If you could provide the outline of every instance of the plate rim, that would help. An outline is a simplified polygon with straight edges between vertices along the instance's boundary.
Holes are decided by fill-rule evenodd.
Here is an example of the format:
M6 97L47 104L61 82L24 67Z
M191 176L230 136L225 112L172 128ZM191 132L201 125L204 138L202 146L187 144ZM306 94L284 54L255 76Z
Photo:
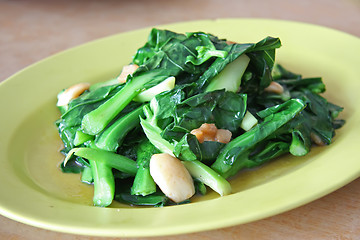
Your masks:
M297 24L305 25L311 27L317 27L320 29L324 29L336 32L336 33L345 34L351 37L357 37L348 33L326 27L313 24L293 21L261 18L222 18L218 19L215 19L188 21L172 23L146 27L125 32L115 34L90 41L85 43L65 50L45 58L32 64L12 75L8 78L0 83L0 90L6 86L11 80L24 73L28 69L32 68L36 65L40 65L50 59L58 57L61 54L68 54L75 49L82 47L87 47L91 44L111 38L115 36L126 34L130 34L134 32L140 32L151 29L152 27L165 28L172 26L195 23L203 23L229 21L270 21L278 23ZM133 232L129 231L122 234L119 232L113 232L105 236L135 236L139 237L150 236L163 236L165 232L169 235L202 231L211 230L235 225L242 224L241 221L235 222L233 220L223 221L216 228L214 225L215 223L204 226L199 230L194 228L188 228L187 232L182 229L176 228L171 231L159 232L159 229L152 231L148 230L146 234L140 234L136 231ZM58 225L49 225L41 221L33 219L24 219L17 215L12 215L12 211L6 211L1 204L1 197L0 199L0 213L4 216L23 223L37 227L60 232L84 235L88 235L88 229L84 229L83 232L79 232L75 229L68 231L70 229L63 229L62 224ZM247 223L261 219L290 210L308 203L328 194L352 181L360 176L360 170L337 185L332 187L331 189L327 189L322 192L318 193L315 199L311 199L305 202L299 198L298 202L290 204L285 208L280 211L270 211L265 215L257 216L253 215L246 223ZM99 232L97 230L92 231L91 235L96 236L104 236L104 232ZM224 197L224 199L233 199L239 193ZM176 208L182 208L186 205L182 206L176 206ZM278 181L278 178L272 181ZM195 206L198 203L194 203Z

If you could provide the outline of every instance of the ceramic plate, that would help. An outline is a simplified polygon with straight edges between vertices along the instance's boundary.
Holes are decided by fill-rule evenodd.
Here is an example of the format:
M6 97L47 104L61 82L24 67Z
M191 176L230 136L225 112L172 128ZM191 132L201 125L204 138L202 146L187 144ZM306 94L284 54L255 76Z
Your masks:
M55 106L57 93L62 89L79 82L94 82L107 80L118 75L122 66L130 62L137 48L143 45L147 38L150 28L119 34L85 44L52 56L29 67L15 74L0 85L0 213L9 218L38 227L61 232L101 236L158 236L202 231L246 223L268 217L295 208L319 198L341 187L360 176L360 166L358 148L360 129L360 100L358 92L360 88L360 60L358 56L360 49L360 42L359 38L332 29L301 23L261 19L221 19L171 24L157 27L180 32L201 31L212 33L220 37L239 42L256 42L267 36L279 37L284 45L278 50L276 61L291 70L307 77L321 76L327 86L326 97L331 101L345 107L341 117L346 119L346 125L338 131L333 144L327 147L318 147L313 149L310 154L304 157L283 157L255 170L245 171L230 182L235 190L233 194L223 197L211 192L206 197L196 198L191 204L159 208L138 208L115 204L108 208L91 207L92 187L80 183L78 174L62 174L58 167L63 155L58 152L62 145L53 122L60 116Z

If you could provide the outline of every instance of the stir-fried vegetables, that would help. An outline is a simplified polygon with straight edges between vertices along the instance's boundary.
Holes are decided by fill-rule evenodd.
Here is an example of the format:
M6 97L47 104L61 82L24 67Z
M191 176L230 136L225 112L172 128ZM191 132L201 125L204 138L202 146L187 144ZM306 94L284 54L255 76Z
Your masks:
M64 146L62 153L66 156L61 166L63 172L81 173L81 182L94 185L93 205L106 207L115 200L134 205L160 206L187 203L194 194L206 194L209 188L223 196L231 193L231 185L227 180L245 168L253 168L285 154L300 156L307 155L313 144L330 145L336 129L344 125L344 120L336 119L343 108L327 101L320 94L326 90L321 78L305 78L289 71L275 63L275 50L281 46L280 38L267 37L257 43L235 43L201 32L181 34L165 30L153 29L146 44L137 50L130 64L124 67L117 78L94 84L78 84L58 93L58 107L62 115L56 124Z

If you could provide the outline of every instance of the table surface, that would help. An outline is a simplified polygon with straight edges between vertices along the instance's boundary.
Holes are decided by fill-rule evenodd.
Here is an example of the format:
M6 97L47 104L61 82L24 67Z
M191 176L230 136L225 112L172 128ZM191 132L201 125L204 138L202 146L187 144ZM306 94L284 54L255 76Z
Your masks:
M0 0L0 81L4 80L21 69L52 54L89 41L106 36L135 29L161 24L193 20L223 18L265 18L300 21L330 27L360 37L360 0L289 0L255 1L233 0L195 0L170 1L166 0L110 1L93 1L89 0L75 1L8 1ZM246 224L215 230L191 234L172 236L165 236L157 239L300 239L360 239L360 178L324 197L306 205L284 213L269 218ZM0 239L50 239L83 240L87 239L98 240L104 238L81 236L59 233L28 226L0 216Z

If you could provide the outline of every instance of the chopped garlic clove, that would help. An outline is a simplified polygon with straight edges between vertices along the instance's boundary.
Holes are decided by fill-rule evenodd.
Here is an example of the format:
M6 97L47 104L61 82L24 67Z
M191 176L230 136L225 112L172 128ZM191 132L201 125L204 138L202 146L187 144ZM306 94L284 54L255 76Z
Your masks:
M313 132L311 132L310 137L313 142L317 145L320 146L324 146L326 145L320 137L320 136Z
M216 124L211 124L205 123L201 125L199 129L204 133L204 141L213 141L217 132L218 129L217 128L215 125Z
M155 182L159 187L164 194L172 200L177 203L187 200L195 194L195 190L193 180L187 169L185 167L180 160L166 153L159 154L155 154L151 157L150 164L150 173Z
M85 91L89 89L90 85L89 83L78 83L80 84L76 84L66 89L58 95L58 99L57 106L65 106L72 100L76 98L82 94Z
M232 134L229 130L225 129L217 129L216 125L212 124L204 123L197 129L193 129L190 133L196 137L201 144L205 141L215 141L223 143L227 143L231 141Z
M137 70L139 66L135 64L132 64L124 66L120 74L117 79L118 79L119 83L125 83L127 79L128 75L132 74Z
M229 143L231 139L232 135L232 134L229 130L225 129L218 129L215 136L215 141L222 143Z
M274 81L272 81L268 87L264 89L264 91L273 93L278 94L282 94L284 91L283 86L278 83Z
M204 141L204 134L202 130L198 129L193 129L190 133L195 136L200 143L203 143Z

